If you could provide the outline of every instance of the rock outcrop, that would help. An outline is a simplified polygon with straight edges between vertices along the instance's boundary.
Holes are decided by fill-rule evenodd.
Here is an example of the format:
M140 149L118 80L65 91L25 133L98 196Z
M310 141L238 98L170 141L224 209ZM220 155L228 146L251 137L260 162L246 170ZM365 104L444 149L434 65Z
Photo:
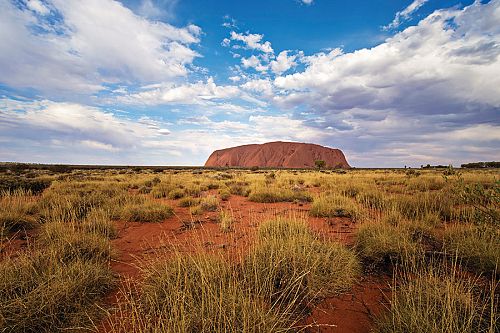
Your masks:
M205 167L259 167L282 168L316 168L315 161L320 160L325 161L325 167L333 167L350 168L342 151L338 149L334 149L314 144L287 142L272 142L263 144L252 144L217 150L212 153L205 164Z

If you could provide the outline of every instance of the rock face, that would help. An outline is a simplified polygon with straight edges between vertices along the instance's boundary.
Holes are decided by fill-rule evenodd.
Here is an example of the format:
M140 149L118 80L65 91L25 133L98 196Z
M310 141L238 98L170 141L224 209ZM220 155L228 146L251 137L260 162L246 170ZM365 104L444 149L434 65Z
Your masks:
M326 167L335 167L350 168L342 151L338 149L334 149L314 144L287 142L272 142L263 144L252 144L217 150L212 153L205 164L205 167L254 167L289 168L314 168L316 159L325 161Z

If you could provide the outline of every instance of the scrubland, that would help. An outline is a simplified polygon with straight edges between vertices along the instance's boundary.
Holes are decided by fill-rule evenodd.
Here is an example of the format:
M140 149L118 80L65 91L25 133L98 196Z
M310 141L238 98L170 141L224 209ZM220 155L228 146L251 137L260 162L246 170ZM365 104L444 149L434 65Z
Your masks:
M495 170L217 170L193 169L156 171L136 169L120 170L74 170L63 173L41 171L0 174L3 189L0 198L0 332L343 332L340 322L318 323L314 315L316 309L327 300L339 300L376 277L384 283L383 311L367 314L367 332L499 332L500 196L500 172ZM127 253L134 244L132 236L146 238L139 230L147 230L150 249ZM125 262L136 271L128 275L116 267ZM332 308L325 314L327 318L339 309Z

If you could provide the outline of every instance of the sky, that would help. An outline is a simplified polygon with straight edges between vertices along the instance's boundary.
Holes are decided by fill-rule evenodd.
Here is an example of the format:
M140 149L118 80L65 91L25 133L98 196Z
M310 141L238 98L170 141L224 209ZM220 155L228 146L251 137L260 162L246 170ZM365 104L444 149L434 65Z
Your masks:
M433 0L251 0L0 0L0 161L49 163L127 165L203 165L213 150L245 144L279 141L308 142L341 149L353 167L396 167L432 164L459 165L467 162L500 160L500 0L481 1Z

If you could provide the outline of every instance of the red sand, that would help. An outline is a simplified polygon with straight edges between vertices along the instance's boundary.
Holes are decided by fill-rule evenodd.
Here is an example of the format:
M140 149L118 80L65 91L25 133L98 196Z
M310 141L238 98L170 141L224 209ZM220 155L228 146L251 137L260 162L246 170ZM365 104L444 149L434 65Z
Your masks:
M141 273L138 266L167 253L175 247L181 251L207 251L224 253L231 257L237 258L239 253L246 251L252 242L257 226L262 222L274 216L298 215L306 218L313 229L329 239L336 239L348 245L353 243L353 235L356 225L346 218L312 218L307 214L311 204L298 204L286 203L264 204L249 202L246 198L234 195L226 202L220 202L223 209L232 211L235 220L234 231L227 233L222 232L216 222L217 212L209 212L192 219L188 208L179 208L176 200L162 200L174 208L176 215L160 223L134 223L120 221L116 222L119 231L118 238L112 241L113 248L118 251L118 258L111 263L113 271L118 274L123 280L140 281ZM314 324L305 332L356 332L360 333L369 332L373 324L373 315L383 310L383 291L387 286L388 278L365 277L347 293L326 299L315 307L311 315L306 320L305 324ZM120 297L120 293L116 291L106 297L106 303L111 307ZM106 332L106 324L102 324L99 331Z
M334 149L313 144L286 142L271 142L260 145L256 144L246 145L214 151L210 156L205 164L206 167L261 167L284 168L314 168L316 159L325 161L327 167L335 167L350 168L342 151L338 149Z

